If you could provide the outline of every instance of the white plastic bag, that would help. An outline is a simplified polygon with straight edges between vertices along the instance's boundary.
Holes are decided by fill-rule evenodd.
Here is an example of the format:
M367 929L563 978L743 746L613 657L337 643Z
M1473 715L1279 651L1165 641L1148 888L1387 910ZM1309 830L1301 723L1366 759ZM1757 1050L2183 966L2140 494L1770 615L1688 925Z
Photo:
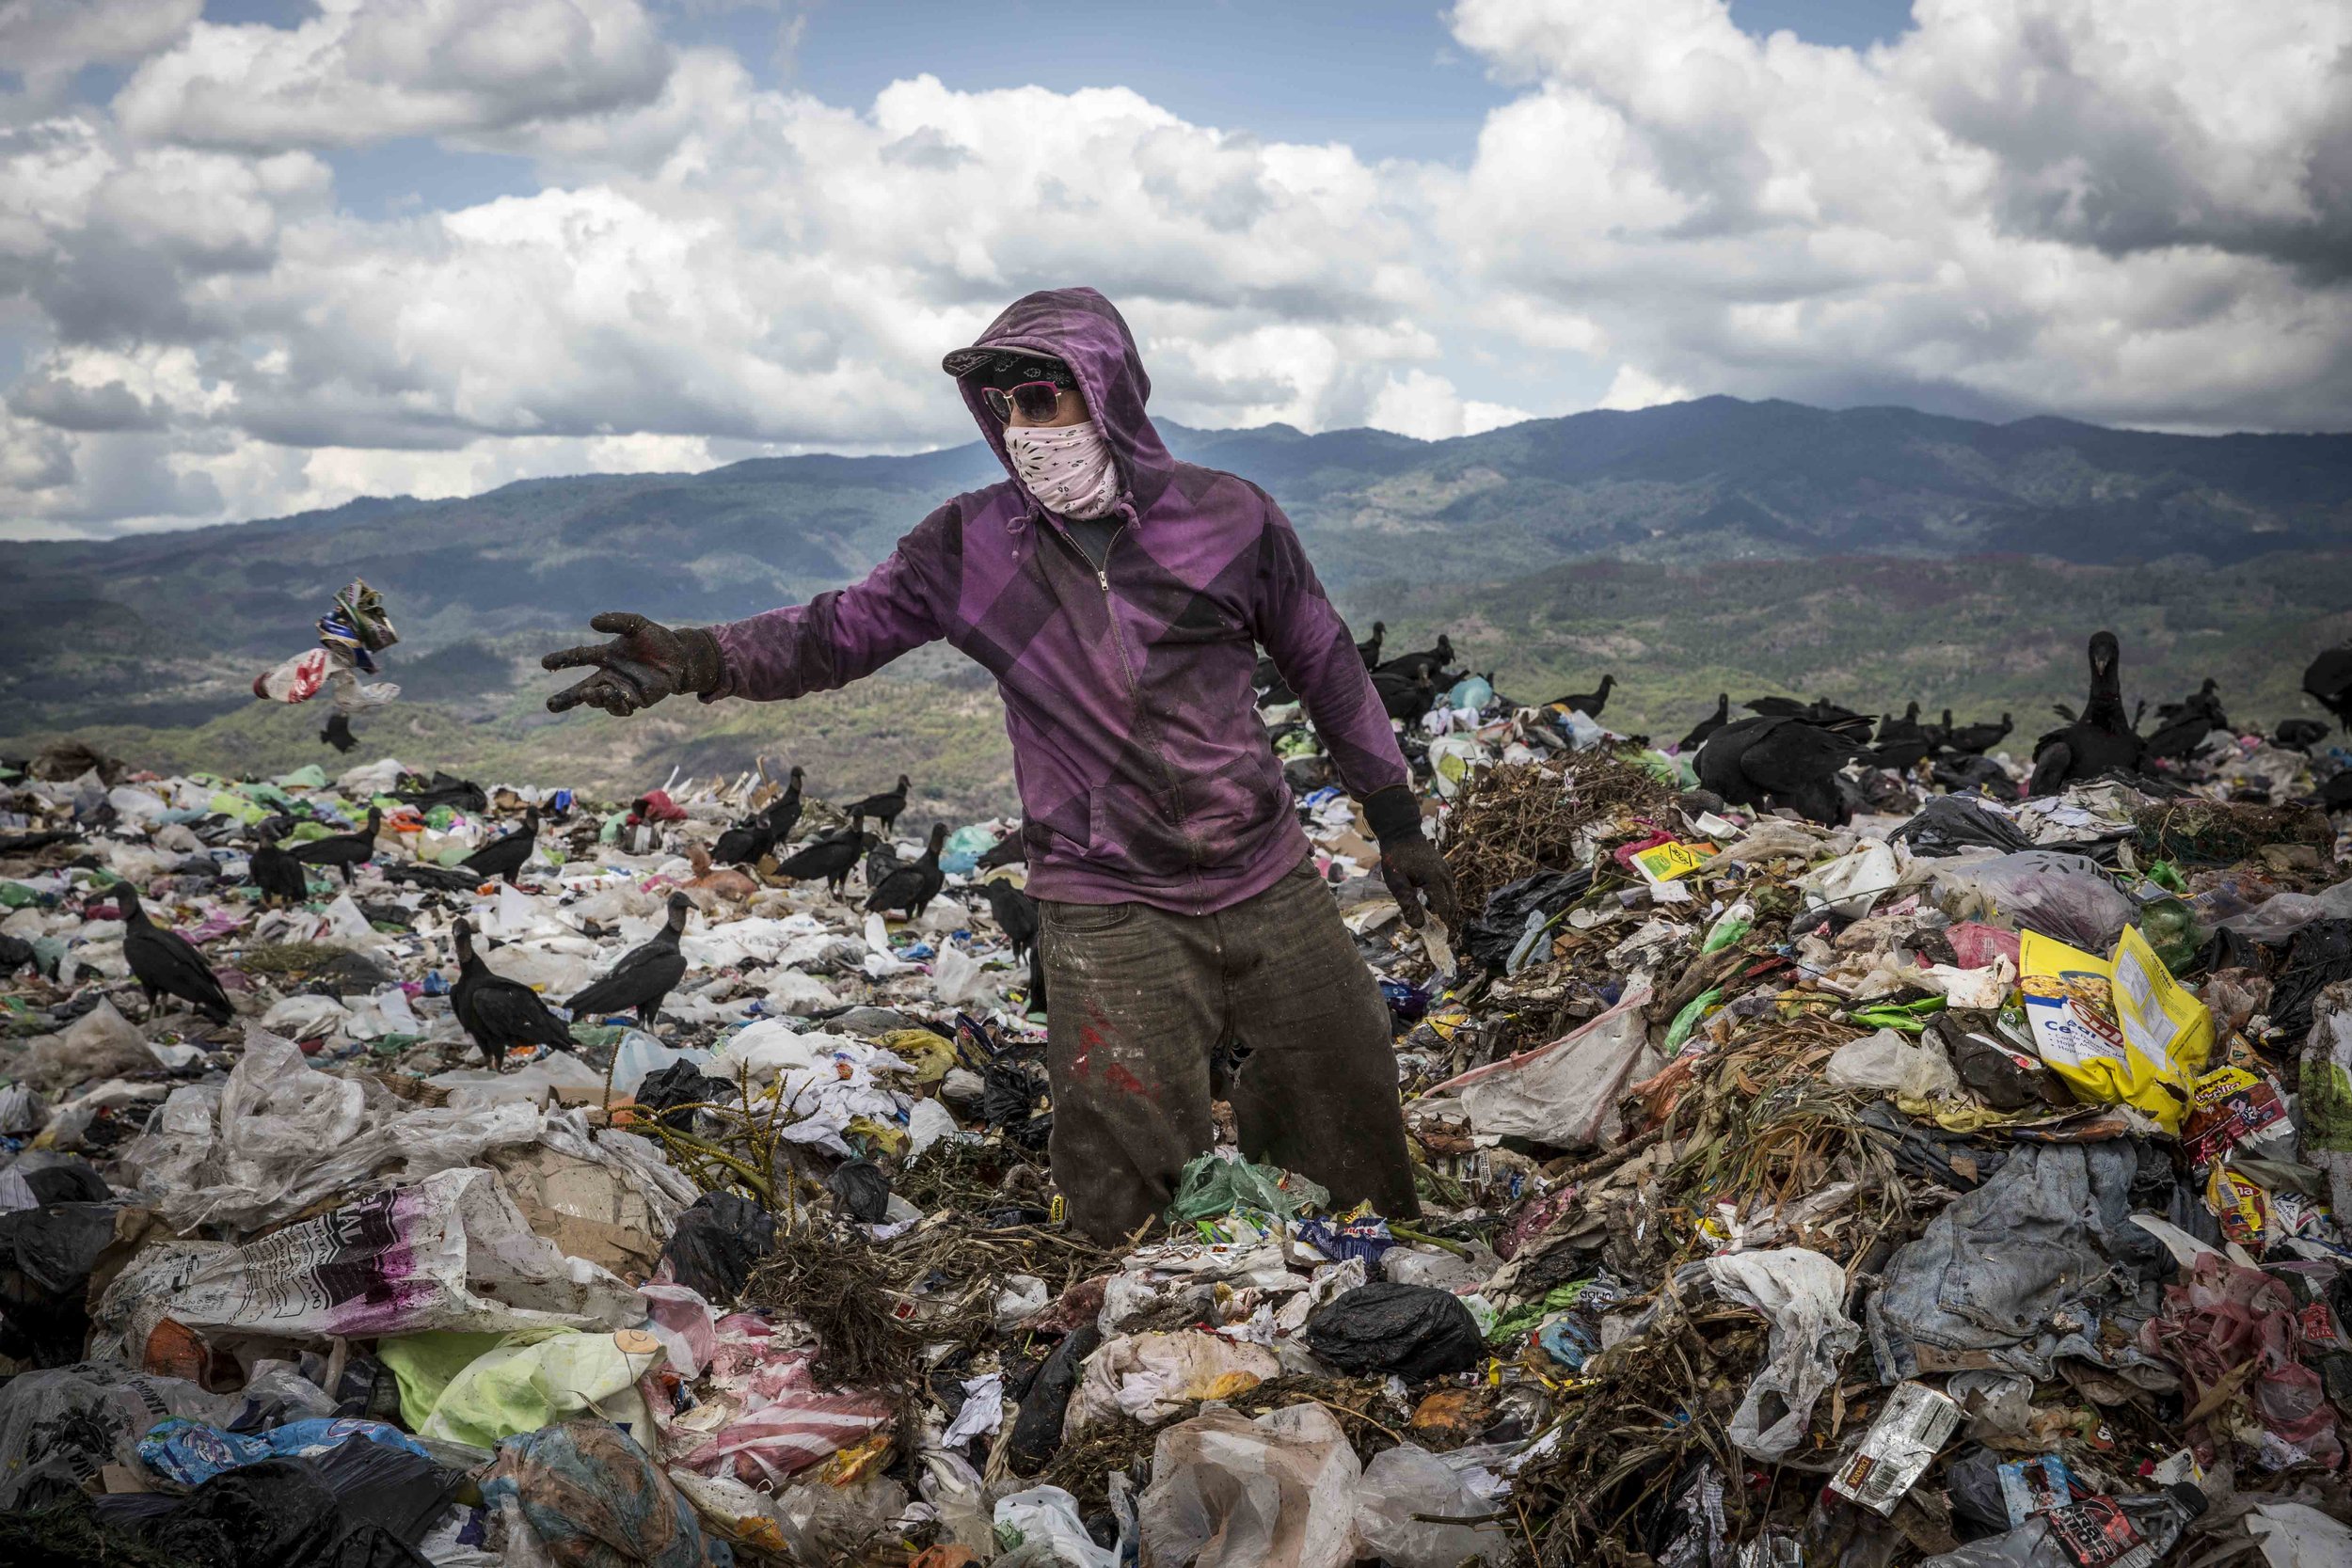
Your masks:
M1845 1271L1832 1259L1805 1248L1782 1248L1718 1256L1706 1260L1708 1275L1722 1297L1760 1309L1771 1322L1767 1364L1757 1372L1726 1431L1731 1442L1743 1452L1767 1463L1784 1459L1804 1440L1817 1399L1836 1384L1840 1364L1861 1340L1862 1329L1844 1316ZM1768 1427L1761 1421L1769 1399L1780 1412Z
M139 1255L107 1290L92 1318L102 1329L121 1334L124 1358L142 1363L149 1337L166 1318L191 1328L218 1328L281 1337L369 1338L437 1329L502 1333L545 1326L607 1330L633 1323L644 1315L636 1292L604 1269L564 1254L533 1232L489 1171L459 1168L336 1210L243 1247L203 1243L158 1244Z
M1355 1508L1361 1469L1354 1450L1328 1410L1309 1402L1276 1410L1252 1420L1229 1408L1216 1408L1168 1429L1155 1442L1151 1484L1141 1498L1138 1517L1145 1560L1164 1568L1341 1568L1355 1557Z
M1008 1528L1019 1535L1021 1546L1049 1544L1055 1559L1074 1568L1119 1568L1116 1554L1096 1544L1084 1527L1075 1497L1061 1488L1044 1485L1015 1493L997 1500L993 1520L1000 1538Z
M1647 985L1632 984L1616 1006L1550 1044L1467 1072L1430 1090L1429 1095L1457 1093L1476 1133L1535 1137L1563 1148L1577 1148L1612 1141L1623 1127L1616 1108L1626 1086L1664 1066L1662 1059L1648 1045L1643 1009L1652 998Z
M1455 1568L1471 1560L1501 1563L1513 1552L1511 1537L1494 1522L1476 1526L1431 1523L1414 1518L1416 1514L1446 1518L1479 1517L1494 1512L1446 1462L1409 1442L1379 1452L1366 1466L1355 1497L1359 1556L1376 1556L1397 1568Z
M1867 838L1851 852L1814 868L1797 882L1797 887L1807 895L1807 909L1825 908L1841 918L1857 919L1867 913L1879 898L1894 889L1902 874L1893 852L1884 842Z

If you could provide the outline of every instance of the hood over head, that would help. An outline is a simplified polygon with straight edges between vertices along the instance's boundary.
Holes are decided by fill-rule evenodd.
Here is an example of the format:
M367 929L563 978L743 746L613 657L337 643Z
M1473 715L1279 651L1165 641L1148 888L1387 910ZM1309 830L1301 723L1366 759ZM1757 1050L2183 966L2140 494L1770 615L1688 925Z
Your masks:
M1126 498L1138 517L1149 510L1170 480L1174 462L1144 410L1150 388L1133 335L1116 308L1099 291L1081 287L1035 292L1008 306L970 347L946 356L942 365L952 376L971 368L978 351L1018 351L1057 359L1070 368L1118 465ZM987 407L976 384L959 380L959 387L983 436L1015 484L1027 495L1007 451L1001 425Z

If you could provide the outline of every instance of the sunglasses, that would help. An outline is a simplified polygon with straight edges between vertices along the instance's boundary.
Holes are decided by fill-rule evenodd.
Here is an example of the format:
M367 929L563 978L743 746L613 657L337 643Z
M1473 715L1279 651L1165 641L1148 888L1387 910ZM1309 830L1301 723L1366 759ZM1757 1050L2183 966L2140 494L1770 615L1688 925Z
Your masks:
M1039 380L1022 383L1008 389L992 387L982 388L982 398L987 407L1000 421L1009 423L1016 409L1024 419L1032 422L1042 423L1057 417L1062 387L1051 381Z

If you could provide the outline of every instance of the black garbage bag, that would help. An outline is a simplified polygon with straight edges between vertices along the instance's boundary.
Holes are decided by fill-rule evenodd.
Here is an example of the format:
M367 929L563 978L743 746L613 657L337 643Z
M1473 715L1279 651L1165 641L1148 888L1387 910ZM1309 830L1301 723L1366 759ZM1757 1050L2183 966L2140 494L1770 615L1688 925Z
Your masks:
M890 1188L887 1176L871 1160L852 1159L836 1167L826 1180L840 1212L862 1224L881 1224L887 1214Z
M1543 873L1509 884L1490 895L1482 912L1466 923L1465 944L1471 957L1490 971L1502 972L1511 953L1524 937L1531 913L1539 913L1546 921L1583 896L1591 889L1592 871L1581 868L1567 872Z
M98 1517L110 1532L125 1535L190 1568L421 1568L429 1562L414 1546L447 1506L461 1478L412 1454L398 1453L399 1467L351 1450L369 1448L391 1455L384 1447L359 1438L314 1459L270 1459L222 1472L182 1499L159 1494L135 1494L99 1498Z
M991 1127L1017 1125L1027 1119L1041 1098L1036 1077L1025 1064L1008 1059L992 1063L985 1071L981 1120Z
M37 1205L63 1203L103 1203L114 1196L110 1186L87 1160L77 1154L34 1148L26 1150L6 1166L8 1173L24 1180Z
M56 1202L0 1214L0 1353L45 1369L66 1367L80 1360L89 1325L86 1298L92 1270L114 1239L118 1205L112 1202ZM41 1172L35 1180L72 1172Z
M693 1290L714 1305L732 1303L741 1291L755 1262L775 1251L775 1221L758 1203L723 1191L704 1194L680 1218L660 1257L675 1281Z
M1065 1337L1035 1374L1026 1392L1023 1394L1009 1448L1009 1461L1015 1474L1031 1477L1043 1468L1060 1449L1066 1408L1083 1371L1083 1363L1104 1340L1099 1326L1090 1319Z
M2036 844L2006 816L1977 804L1974 798L1965 793L1931 797L1922 808L1890 836L1890 842L1906 843L1916 856L1949 857L1976 847L1990 847L2005 853L2032 849Z
M1957 1451L1946 1465L1945 1476L1957 1532L1964 1542L2005 1533L2011 1528L1999 1477L2000 1455L1983 1445L1972 1443Z
M2311 1028L2313 1003L2328 985L2352 977L2352 920L2328 919L2312 922L2294 935L2284 964L2275 981L2269 1013L2271 1023L2298 1038Z
M701 1104L730 1104L740 1100L737 1086L723 1079L701 1072L691 1061L681 1060L643 1079L636 1089L635 1101L643 1109L667 1113L659 1117L662 1125L686 1132L695 1114L691 1111L673 1111L672 1107Z
M1928 1032L1943 1045L1962 1083L1994 1110L2014 1111L2039 1104L2060 1108L2076 1102L2057 1075L2036 1056L2010 1045L1998 1037L1990 1015L1982 1012L1954 1010L1939 1015L1928 1025Z
M1474 1318L1457 1297L1435 1287L1376 1282L1354 1289L1337 1298L1309 1323L1304 1335L1313 1354L1350 1375L1395 1374L1412 1383L1472 1369L1485 1355L1485 1343Z

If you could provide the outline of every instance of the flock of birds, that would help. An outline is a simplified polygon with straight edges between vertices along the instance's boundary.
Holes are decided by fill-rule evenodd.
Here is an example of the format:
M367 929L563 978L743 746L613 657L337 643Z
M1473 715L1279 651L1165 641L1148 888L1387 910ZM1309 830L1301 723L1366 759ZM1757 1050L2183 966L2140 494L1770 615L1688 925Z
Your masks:
M1924 720L1915 701L1899 715L1872 716L1831 702L1767 695L1741 705L1748 716L1735 718L1729 693L1719 693L1716 708L1682 737L1676 751L1692 759L1702 786L1733 805L1794 810L1812 820L1839 824L1849 819L1858 798L1844 769L1856 763L1906 774L1925 765L1936 784L1955 791L2011 792L2010 776L1988 753L2014 731L2015 718L2005 711L1996 721L1959 722L1947 707L1939 721ZM2142 733L2148 705L2127 712L2122 696L2119 641L2103 630L2089 640L2090 687L2082 708L2053 705L2063 724L2036 738L2028 793L2049 795L2071 784L2116 774L2136 776L2151 759L2186 761L2214 735L2233 733L2212 678L2181 701L2157 706L2154 730ZM1375 622L1372 637L1357 644L1386 713L1409 727L1467 675L1447 635L1426 649L1384 659L1385 623ZM2352 642L2321 654L2306 673L2305 690L2352 731ZM1558 696L1543 706L1598 720L1618 682L1612 673L1593 690ZM2280 746L2309 751L2327 738L2327 723L2295 717L2280 722L2272 737ZM1254 680L1261 706L1296 701L1272 659L1260 659ZM2322 800L2331 807L2352 806L2352 770L2323 785Z
M914 917L941 893L946 825L934 823L922 854L903 863L887 836L907 806L911 779L902 773L894 789L856 800L846 808L850 821L778 856L803 814L804 770L796 766L776 800L723 831L710 854L696 853L696 863L770 869L778 880L824 882L837 898L861 869L866 879L865 912ZM526 808L520 829L493 838L453 868L386 856L378 847L384 814L372 805L360 828L287 847L292 822L278 817L257 827L247 877L266 906L299 903L310 896L308 872L314 868L339 874L347 888L360 866L372 863L388 878L447 892L470 891L495 879L520 888L517 877L532 857L544 821L536 805ZM491 969L472 922L461 916L450 925L458 970L449 992L454 1016L485 1060L496 1066L516 1048L573 1049L568 1023L535 990ZM150 921L135 888L123 879L107 890L124 925L123 956L151 1012L167 998L183 1002L212 1023L224 1026L234 1017L225 986L193 942ZM664 927L560 1006L574 1018L633 1014L648 1031L690 968L680 944L694 899L681 888L668 895ZM1009 880L991 877L980 889L1017 961L1027 961L1032 1006L1042 1006L1043 983L1037 944L1040 923L1037 902ZM1023 860L1017 829L981 858L988 871ZM476 785L436 780L461 794L437 797L482 812L489 805ZM741 878L736 890L747 895L759 884Z

